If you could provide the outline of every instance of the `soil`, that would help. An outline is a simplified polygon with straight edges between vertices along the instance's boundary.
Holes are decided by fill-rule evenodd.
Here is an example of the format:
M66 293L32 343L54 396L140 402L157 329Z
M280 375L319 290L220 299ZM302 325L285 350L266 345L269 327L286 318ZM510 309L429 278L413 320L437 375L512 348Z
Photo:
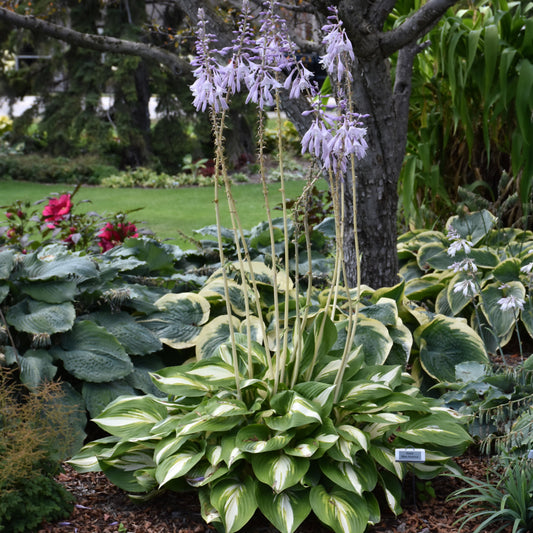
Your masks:
M111 484L102 473L78 473L65 464L64 471L57 479L73 494L76 500L74 510L69 518L53 524L45 523L37 533L215 533L215 528L205 523L201 517L198 499L195 493L167 493L148 502L138 503L131 500L126 493ZM366 533L457 533L460 527L454 523L459 516L455 513L460 502L446 501L446 497L454 490L462 486L458 479L442 476L432 481L431 485L435 491L435 497L425 502L418 501L414 506L410 480L406 478L405 487L406 501L403 505L404 512L397 517L383 513L381 522L368 528ZM485 479L487 459L471 453L460 458L456 461L467 475L480 479ZM273 533L277 531L259 513L243 528L242 532ZM309 517L298 529L296 533L326 533L331 531L313 517ZM460 533L472 533L476 526L468 524ZM484 529L484 533L489 533L492 529Z

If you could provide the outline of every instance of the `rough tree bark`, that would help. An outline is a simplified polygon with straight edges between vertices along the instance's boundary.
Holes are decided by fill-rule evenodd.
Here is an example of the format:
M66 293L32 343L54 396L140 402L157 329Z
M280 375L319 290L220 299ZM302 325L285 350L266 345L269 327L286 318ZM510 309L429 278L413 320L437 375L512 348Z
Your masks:
M357 163L358 186L357 191L358 232L362 254L361 278L364 283L376 288L396 284L398 270L396 246L397 196L398 180L405 151L413 58L424 46L417 43L457 0L429 0L393 30L385 31L385 23L397 0L308 0L295 9L311 9L324 22L329 4L337 5L356 56L353 72L353 92L357 111L368 116L365 120L369 149L365 158ZM0 19L19 27L41 32L51 37L96 50L137 55L149 61L156 61L168 68L178 81L181 73L190 69L189 63L173 53L144 44L95 35L81 34L30 16L19 15L0 7ZM216 15L213 0L175 0L181 9L189 15L194 23L198 7L204 6L209 17L213 20L214 30L223 46L231 37L231 29ZM356 281L355 252L353 244L353 200L348 193L346 200L345 257L350 285ZM286 101L285 110L301 134L308 126L308 120L300 114L306 107L304 103ZM390 57L398 52L395 76L390 73ZM282 4L288 9L295 8L290 1Z

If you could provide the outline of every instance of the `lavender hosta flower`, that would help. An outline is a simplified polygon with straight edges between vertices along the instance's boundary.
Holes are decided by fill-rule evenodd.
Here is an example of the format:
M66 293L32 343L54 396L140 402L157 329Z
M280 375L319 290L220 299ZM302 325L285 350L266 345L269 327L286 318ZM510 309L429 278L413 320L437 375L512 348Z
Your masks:
M271 106L275 104L273 92L274 91L282 87L282 85L266 70L257 65L251 65L250 71L245 81L248 89L248 95L246 99L246 103L253 102L261 109L267 106Z
M529 275L532 272L533 268L533 262L531 262L521 267L520 270L522 272Z
M368 147L365 138L366 132L366 128L362 127L360 122L358 121L359 115L351 113L346 113L340 120L340 122L329 143L328 149L334 156L333 160L334 162L334 171L340 170L346 172L347 163L352 153L359 159L363 158Z
M465 254L469 254L472 246L472 242L465 239L459 239L451 243L447 251L448 255L454 257L458 251L463 250Z
M326 33L322 43L326 45L326 51L325 55L321 57L320 62L328 73L334 80L339 82L343 81L345 74L350 81L351 79L351 74L349 70L349 63L354 61L355 58L352 45L350 41L347 37L341 21L338 16L338 11L336 7L329 7L332 14L328 19L331 23L321 28Z
M302 148L302 154L307 152L313 155L320 160L329 160L330 150L329 146L332 135L331 130L318 116L316 118L302 138L301 142Z
M455 283L453 288L454 293L462 292L465 297L474 297L477 293L477 289L475 284L471 279L467 279L460 282Z
M525 302L525 300L519 297L515 297L514 295L508 295L510 296L500 298L497 303L502 311L514 310L518 309L523 310Z
M192 60L192 65L198 67L192 72L196 80L190 87L192 93L194 97L193 104L197 110L205 111L208 106L213 108L217 112L228 109L227 94L221 81L221 77L219 65L212 56L211 49L211 43L215 40L214 36L206 32L206 23L203 9L199 8L198 13L199 21L198 23L196 47L197 56Z
M476 273L478 269L473 259L471 258L466 258L459 262L456 262L449 266L448 269L452 269L456 273L463 271L465 272Z
M301 94L306 91L315 92L315 88L312 83L313 73L306 68L305 67L302 62L299 62L291 71L284 83L284 88L289 91L289 98L299 98Z

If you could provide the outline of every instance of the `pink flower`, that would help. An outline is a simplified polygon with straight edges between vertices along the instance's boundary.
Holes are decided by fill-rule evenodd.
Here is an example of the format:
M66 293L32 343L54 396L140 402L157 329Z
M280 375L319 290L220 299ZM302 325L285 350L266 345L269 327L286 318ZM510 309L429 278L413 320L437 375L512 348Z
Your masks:
M52 198L42 212L44 218L48 223L48 228L54 228L55 226L54 222L65 219L70 212L72 208L71 195L67 193L62 195L58 198Z
M98 234L99 240L99 245L102 249L103 253L122 243L127 238L133 237L138 237L137 229L135 225L130 223L122 223L120 222L115 225L109 221Z

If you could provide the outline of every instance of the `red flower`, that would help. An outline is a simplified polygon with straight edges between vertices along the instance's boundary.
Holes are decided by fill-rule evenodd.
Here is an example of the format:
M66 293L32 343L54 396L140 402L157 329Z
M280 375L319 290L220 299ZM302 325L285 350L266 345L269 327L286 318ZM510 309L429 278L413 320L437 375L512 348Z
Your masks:
M117 223L116 226L109 222L108 222L97 235L100 239L98 244L102 248L102 252L104 252L123 242L126 238L133 237L138 237L137 229L135 225L130 223Z
M55 226L54 222L60 220L64 219L70 212L72 208L71 195L67 193L62 195L58 198L52 198L44 209L42 213L45 219L49 223L47 224L49 228L54 228Z

